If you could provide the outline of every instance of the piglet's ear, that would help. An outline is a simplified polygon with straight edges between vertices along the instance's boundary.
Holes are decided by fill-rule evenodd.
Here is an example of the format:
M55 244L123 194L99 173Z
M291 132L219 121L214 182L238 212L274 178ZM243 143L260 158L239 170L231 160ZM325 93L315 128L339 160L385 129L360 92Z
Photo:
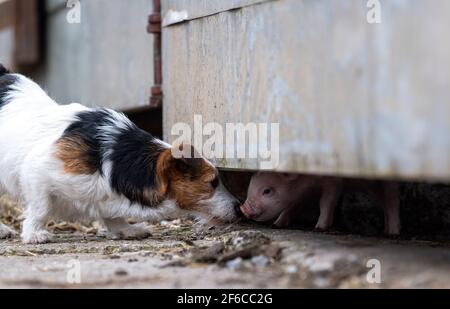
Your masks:
M300 176L301 175L289 173L281 173L281 178L282 176L285 180L289 181L293 181L297 180Z

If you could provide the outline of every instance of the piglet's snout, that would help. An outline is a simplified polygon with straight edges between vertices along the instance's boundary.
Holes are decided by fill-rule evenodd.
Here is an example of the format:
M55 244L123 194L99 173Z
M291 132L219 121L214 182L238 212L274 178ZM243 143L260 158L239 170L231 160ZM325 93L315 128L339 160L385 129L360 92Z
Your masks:
M251 201L247 200L241 207L241 210L242 212L247 218L252 219L256 218L261 214L261 210L253 203Z

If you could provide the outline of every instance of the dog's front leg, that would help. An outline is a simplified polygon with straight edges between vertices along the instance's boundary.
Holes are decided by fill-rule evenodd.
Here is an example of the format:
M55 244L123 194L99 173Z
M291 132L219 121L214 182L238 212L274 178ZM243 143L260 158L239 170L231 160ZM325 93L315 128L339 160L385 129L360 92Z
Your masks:
M0 239L12 238L12 237L16 236L17 233L12 229L5 225L1 223L0 224Z
M25 219L23 223L21 236L23 243L45 243L50 241L53 235L44 228L49 218L49 204L47 203L47 199L39 198L34 201L30 203L27 203L25 210Z
M0 239L12 238L16 236L17 234L17 232L0 222ZM5 192L0 185L0 196L2 196Z
M125 219L119 218L114 219L103 219L104 222L112 239L142 239L147 238L152 235L147 228L146 224L144 223L135 224L131 225Z

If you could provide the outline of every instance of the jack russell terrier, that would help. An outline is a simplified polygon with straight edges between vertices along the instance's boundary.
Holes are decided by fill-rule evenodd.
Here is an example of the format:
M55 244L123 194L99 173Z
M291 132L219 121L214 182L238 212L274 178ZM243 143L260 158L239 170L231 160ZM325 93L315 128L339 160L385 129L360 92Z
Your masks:
M239 203L226 189L219 179L217 168L197 154L191 145L172 147L140 129L123 114L107 108L89 108L79 104L58 105L34 82L23 75L11 73L0 64L0 194L6 193L19 200L24 208L24 219L21 237L24 243L43 243L51 240L51 234L44 228L49 218L64 220L98 220L104 224L113 238L142 238L150 235L143 224L129 225L126 218L136 218L143 221L177 217L188 212L206 220L233 221L239 216ZM0 238L12 237L16 232L0 222Z

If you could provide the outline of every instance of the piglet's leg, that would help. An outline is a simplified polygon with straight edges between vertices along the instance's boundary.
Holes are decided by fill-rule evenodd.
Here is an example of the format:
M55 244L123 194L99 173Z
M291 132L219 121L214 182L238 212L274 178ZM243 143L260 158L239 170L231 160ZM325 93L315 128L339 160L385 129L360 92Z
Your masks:
M320 215L317 223L315 229L319 231L323 231L327 230L332 226L333 222L335 209L338 203L340 195L342 191L342 180L329 180L325 180L323 184L323 189L322 194L320 200Z
M276 228L281 228L286 227L292 224L292 221L296 219L299 215L302 209L302 201L307 193L312 189L312 183L305 182L298 190L297 194L296 203L295 203L288 207L284 210L282 212L272 226Z
M383 203L385 222L385 234L390 235L399 235L401 230L400 213L400 207L399 188L398 183L394 182L387 182L384 186L384 203Z
M279 216L275 222L274 221L273 227L278 228L283 228L288 226L292 224L292 222L298 215L301 209L301 205L296 205L288 208L283 211Z

